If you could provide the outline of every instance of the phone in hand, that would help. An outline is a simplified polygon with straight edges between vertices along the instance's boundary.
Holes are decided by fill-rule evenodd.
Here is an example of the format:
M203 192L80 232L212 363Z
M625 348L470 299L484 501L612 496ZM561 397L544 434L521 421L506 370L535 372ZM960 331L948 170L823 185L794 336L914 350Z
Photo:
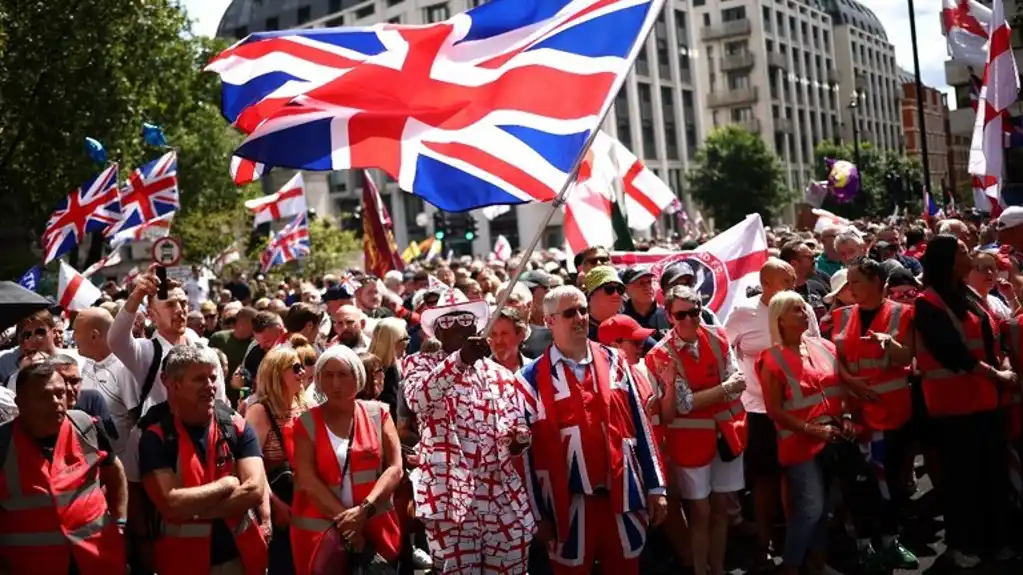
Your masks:
M164 266L157 266L155 271L159 281L157 298L161 300L166 300L168 297L168 284L167 271Z

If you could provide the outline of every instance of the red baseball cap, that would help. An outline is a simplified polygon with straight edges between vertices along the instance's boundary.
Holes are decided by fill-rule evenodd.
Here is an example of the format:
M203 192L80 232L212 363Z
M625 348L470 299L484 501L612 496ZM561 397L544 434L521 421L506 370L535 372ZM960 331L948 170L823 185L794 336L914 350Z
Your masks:
M602 322L598 328L598 338L600 342L605 345L611 345L619 340L643 341L656 331L654 329L642 328L634 318L623 314L618 314Z

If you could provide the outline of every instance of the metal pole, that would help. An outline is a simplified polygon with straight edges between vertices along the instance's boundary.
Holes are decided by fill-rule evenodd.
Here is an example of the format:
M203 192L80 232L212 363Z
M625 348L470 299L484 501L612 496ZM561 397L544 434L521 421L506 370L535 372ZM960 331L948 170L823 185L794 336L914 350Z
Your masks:
M858 116L859 93L858 90L855 94L856 101L852 107L852 130L854 150L854 162L859 168L860 162L860 144L859 139Z
M915 75L915 83L918 126L918 138L920 142L920 147L924 186L928 193L932 193L930 179L930 170L923 95L923 88L920 70L919 55L915 17L914 0L908 0L909 18Z

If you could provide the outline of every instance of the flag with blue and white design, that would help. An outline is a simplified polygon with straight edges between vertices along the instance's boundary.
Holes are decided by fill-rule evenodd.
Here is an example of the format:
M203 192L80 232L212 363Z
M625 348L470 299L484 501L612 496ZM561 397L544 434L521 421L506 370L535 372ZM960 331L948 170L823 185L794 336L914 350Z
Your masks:
M37 290L41 271L39 266L37 265L28 270L18 281L18 284L25 288L34 292Z

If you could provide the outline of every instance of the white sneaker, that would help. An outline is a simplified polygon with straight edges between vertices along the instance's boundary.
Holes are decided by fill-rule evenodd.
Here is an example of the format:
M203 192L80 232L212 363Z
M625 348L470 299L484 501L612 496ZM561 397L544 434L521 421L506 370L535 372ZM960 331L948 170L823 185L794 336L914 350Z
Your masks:
M968 555L954 549L950 549L947 553L956 566L962 569L971 569L979 565L981 562L980 558L975 555Z

